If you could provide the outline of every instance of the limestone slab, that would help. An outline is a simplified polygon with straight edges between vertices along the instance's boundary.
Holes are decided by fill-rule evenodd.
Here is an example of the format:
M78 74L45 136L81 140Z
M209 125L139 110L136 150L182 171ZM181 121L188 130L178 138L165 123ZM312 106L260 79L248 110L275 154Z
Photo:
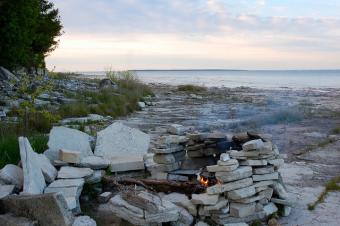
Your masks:
M2 181L6 184L10 184L15 185L16 188L20 190L23 186L23 170L19 167L15 165L11 164L6 164L5 167L0 170L0 181Z
M144 161L142 156L136 156L134 155L128 156L122 155L124 156L111 157L113 158L108 159L110 163L109 167L111 172L120 172L129 171L140 170L144 170L145 166L144 165Z
M81 159L81 161L75 165L81 167L90 168L96 170L101 169L105 169L109 166L110 162L102 157L96 156L92 155L94 156L88 156Z
M228 182L242 179L248 177L250 177L252 174L252 168L248 166L242 166L244 167L239 167L239 168L233 171L229 172L216 172L215 177L216 175L216 178L223 182Z
M225 166L217 165L211 165L206 167L209 173L210 172L228 172L236 170L238 167L239 166L238 163L237 164L231 165L223 165Z
M255 212L255 203L246 204L236 203L230 203L230 216L235 217L236 217L240 218L249 216L254 214Z
M274 172L274 173L269 174L253 175L252 178L253 176L253 181L258 181L273 180L277 180L278 178L278 172Z
M87 134L78 130L65 127L53 127L50 132L49 137L48 145L49 149L49 152L55 153L55 157L59 155L59 150L62 149L77 151L81 152L81 157L90 156L88 155L93 155L93 154L90 143L91 137ZM46 157L51 157L53 158L53 154L51 154ZM51 160L55 160L56 159L51 159Z
M94 172L92 169L88 168L82 168L67 166L63 166L58 173L58 178L61 179L68 179L81 178L90 177Z
M168 154L155 154L153 158L154 162L161 164L170 164L184 160L186 152L184 151L179 151L181 152L176 152Z
M236 164L238 164L238 160L236 159L231 159L226 161L218 160L217 164L221 166L238 165Z
M214 205L218 202L219 196L220 195L210 195L206 193L201 193L203 194L192 194L192 198L191 200L193 204L198 205L198 204L205 205Z
M265 166L267 165L267 161L262 159L263 160L253 160L249 159L249 160L240 161L240 165L251 166Z
M59 152L59 160L64 161L62 162L73 163L79 163L81 159L81 153L80 151L76 151L65 149L60 149Z
M20 153L23 170L24 182L23 189L23 193L28 194L42 194L46 185L44 177L40 167L36 167L39 166L39 160L37 157L37 153L34 152L27 138L23 137L19 137L19 143Z
M74 222L73 222L72 226L97 226L96 222L91 218L88 216L79 216L77 217L76 217Z
M146 154L149 147L150 140L150 136L137 129L123 125L120 121L112 124L103 130L99 131L97 134L97 138L95 150L95 155L104 157L108 159L123 156L134 156L143 157L144 154Z
M227 195L228 199L234 200L249 197L255 194L255 188L253 186L249 186L249 187L242 188L235 190L227 192Z
M274 173L274 167L272 166L269 166L265 167L261 167L253 168L253 174L267 174Z
M263 148L264 146L264 142L260 139L256 139L258 140L252 140L247 142L242 145L242 150L246 151L259 150Z
M278 209L274 203L270 202L269 204L265 205L263 209L266 215L268 216L278 211Z
M55 167L54 167L49 159L43 154L37 154L37 162L41 170L46 182L50 183L54 181L57 175L57 171Z

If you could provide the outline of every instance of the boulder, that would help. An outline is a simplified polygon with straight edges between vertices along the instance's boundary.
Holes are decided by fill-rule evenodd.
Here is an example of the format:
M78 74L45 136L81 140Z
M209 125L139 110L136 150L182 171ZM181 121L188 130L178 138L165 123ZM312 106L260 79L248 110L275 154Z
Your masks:
M24 181L23 174L23 170L19 167L15 165L11 164L7 164L0 172L0 181L1 181L5 184L10 184L15 185L16 189L21 190L21 189L23 186L23 179Z
M15 75L5 68L1 66L0 67L0 81L6 80L10 81L11 80L15 81L19 81L19 80Z
M127 156L138 156L142 157L146 154L149 147L150 139L149 135L144 133L137 129L131 128L122 124L121 122L117 122L102 130L97 133L97 138L95 150L95 155L104 157L109 160L114 157Z
M63 166L58 173L58 179L66 179L83 178L92 176L94 172L92 169L88 168L82 168L67 166Z
M46 185L44 177L41 168L36 166L40 165L38 154L34 152L27 138L23 137L19 137L19 144L21 160L23 169L24 181L23 189L23 193L28 194L42 194Z
M8 214L4 214L0 215L0 225L3 226L38 226L38 222L37 221L33 221L29 219L28 218L15 216L15 215L11 213L6 213Z
M77 218L76 216L74 223L73 222L72 226L95 226L97 225L95 221L91 218L88 216L78 216Z
M64 127L53 127L50 132L48 144L49 150L47 153L47 157L48 157L52 160L56 160L54 159L58 158L60 148L61 149L65 149L82 152L81 153L81 157L85 157L93 154L90 144L91 137L87 134L78 130L73 129Z
M55 193L53 194L49 194L31 195L27 196L23 195L18 196L12 195L0 200L0 212L10 212L18 216L24 217L38 221L40 226L71 226L74 220L73 216L71 212L67 210L65 200L61 194Z
M0 185L0 199L1 199L13 193L15 188L15 186L13 185Z

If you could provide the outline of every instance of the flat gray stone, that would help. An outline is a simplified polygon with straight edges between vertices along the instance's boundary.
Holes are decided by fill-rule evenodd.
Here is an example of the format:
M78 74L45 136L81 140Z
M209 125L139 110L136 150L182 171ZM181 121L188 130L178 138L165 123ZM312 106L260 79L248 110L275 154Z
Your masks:
M191 202L196 205L200 204L201 205L214 205L218 202L219 196L220 195L210 195L207 193L203 193L201 194L192 194L192 197Z
M73 214L67 210L65 200L61 194L55 194L45 194L24 196L24 195L17 196L13 195L0 200L0 211L4 211L13 213L17 216L25 217L30 219L34 219L38 221L40 226L71 226L74 220Z
M228 172L236 170L238 167L239 166L238 163L237 164L231 165L223 165L225 166L217 165L211 165L206 167L208 172Z
M59 152L59 160L64 161L62 162L73 163L79 163L81 159L81 153L80 151L76 151L65 149L60 149Z
M15 165L11 164L6 164L5 167L1 169L0 174L0 181L4 182L6 184L10 184L15 185L15 187L19 190L21 190L23 186L23 179L24 181L23 174L23 170L19 167Z
M252 140L247 142L242 145L242 150L246 151L259 150L263 148L264 146L264 142L260 139L256 139L258 140Z
M218 160L217 164L221 166L222 166L238 165L239 164L237 159L231 159L226 161Z
M266 215L267 216L268 216L278 211L278 209L274 203L270 202L269 204L265 205L263 209Z
M97 225L95 221L91 218L88 216L78 216L77 218L76 216L74 223L73 222L72 226L95 226Z
M80 163L76 164L76 166L83 167L85 167L90 168L95 170L100 169L105 169L109 166L110 162L102 157L96 156L88 156L83 158L82 158Z
M241 218L249 216L254 214L255 212L255 203L244 204L238 203L230 203L230 216L235 217Z
M11 213L8 213L0 215L0 225L3 226L38 226L38 222L37 221L33 221L29 219L28 218L15 216L15 215Z
M159 164L171 164L176 162L183 161L185 157L186 153L185 151L179 151L181 152L177 152L166 154L155 154L153 157L154 162L155 162Z
M82 152L81 153L82 158L83 157L88 156L93 154L90 144L91 137L87 134L78 130L64 127L53 127L50 132L48 144L49 150L48 152L51 152L55 154L50 154L46 156L50 158L60 155L59 154L59 150L61 149L65 149ZM54 160L56 159L52 159L50 160Z
M274 173L274 167L272 166L267 166L265 167L253 168L253 174L267 174Z
M253 176L253 181L260 181L271 180L275 180L279 179L278 174L278 172L274 172L274 173L269 174L253 175L252 178Z
M150 136L137 129L131 128L122 124L121 122L117 122L112 124L108 127L102 130L97 133L97 138L95 150L95 155L104 157L109 159L111 158L123 156L136 156L143 157L144 154L146 154L149 147L150 140Z
M177 124L172 124L167 127L167 132L174 135L184 135L185 131L186 133L186 128L184 126Z
M121 156L113 157L109 159L110 163L110 171L113 172L123 172L127 171L144 170L145 166L144 165L144 158L138 155L133 155L129 156L123 155Z
M88 168L82 168L67 166L63 166L58 173L58 179L66 179L83 178L92 176L94 172L92 169Z
M240 161L240 165L251 166L265 166L267 165L267 161L265 160L250 160L252 159L248 160Z
M34 152L27 138L23 137L19 137L19 144L21 160L23 169L24 181L23 189L23 193L28 194L42 194L46 185L44 177L40 167L38 167L40 163L39 164L38 154Z
M0 185L0 199L1 199L13 193L15 188L15 185Z
M248 186L250 187L241 188L236 190L230 191L227 194L228 199L233 200L241 199L244 198L249 197L255 194L255 188L252 186Z
M249 177L252 175L252 168L248 166L242 166L244 167L239 167L239 168L233 171L229 172L216 172L215 177L216 175L216 178L223 182L228 182L238 180Z

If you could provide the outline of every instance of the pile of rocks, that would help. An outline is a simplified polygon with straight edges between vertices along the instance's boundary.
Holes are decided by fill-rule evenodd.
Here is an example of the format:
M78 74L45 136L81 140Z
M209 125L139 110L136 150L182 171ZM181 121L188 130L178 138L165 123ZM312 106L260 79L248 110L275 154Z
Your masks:
M205 200L209 200L209 202L202 202L203 207L200 207L200 213L204 216L209 216L218 224L222 224L242 222L249 222L254 220L263 218L278 211L277 203L282 206L284 215L289 215L291 203L281 180L277 168L283 164L283 160L279 158L278 149L269 141L264 142L260 139L249 141L243 144L240 151L233 150L221 155L217 165L206 166L208 171L214 173L219 182L218 184L207 188L207 193L199 195L204 197Z
M179 169L181 165L181 162L185 159L186 155L185 147L186 145L187 139L185 136L173 135L165 135L160 137L157 141L153 143L151 149L150 147L150 152L154 153L153 158L154 164L150 165L148 169L151 173L152 177L156 179L162 179L177 180L172 175L167 173ZM177 179L181 179L178 176ZM186 178L181 178L184 179Z

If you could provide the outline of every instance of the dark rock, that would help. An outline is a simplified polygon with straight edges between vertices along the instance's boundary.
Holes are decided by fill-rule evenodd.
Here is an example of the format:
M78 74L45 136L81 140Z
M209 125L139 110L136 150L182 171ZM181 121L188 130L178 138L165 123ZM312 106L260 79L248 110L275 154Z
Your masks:
M110 88L117 89L118 87L118 85L109 79L105 78L107 79L102 79L99 84L99 88L101 89L105 89Z
M33 221L29 219L22 217L18 217L13 214L9 213L1 215L0 216L0 225L3 226L38 226L38 222L37 221Z

